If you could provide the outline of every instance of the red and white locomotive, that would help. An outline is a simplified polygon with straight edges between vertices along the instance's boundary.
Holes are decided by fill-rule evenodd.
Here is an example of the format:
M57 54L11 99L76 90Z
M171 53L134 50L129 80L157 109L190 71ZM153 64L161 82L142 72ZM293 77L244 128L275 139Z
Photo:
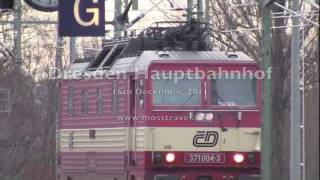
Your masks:
M207 44L206 25L196 22L182 23L174 27L167 27L165 23L157 23L143 32L136 38L106 43L103 50L97 58L90 62L76 62L70 65L65 71L65 76L59 83L58 160L58 180L236 180L260 174L261 81L254 78L230 78L232 72L244 77L259 71L257 63L249 57L240 52L229 53L217 51L211 51Z

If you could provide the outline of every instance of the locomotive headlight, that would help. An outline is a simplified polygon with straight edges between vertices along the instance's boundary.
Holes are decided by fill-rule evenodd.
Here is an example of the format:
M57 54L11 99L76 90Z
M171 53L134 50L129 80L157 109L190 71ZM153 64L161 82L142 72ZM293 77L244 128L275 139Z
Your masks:
M234 155L233 158L236 163L242 163L244 160L244 155L239 153L238 153Z
M166 153L166 158L165 158L168 163L173 163L175 161L175 157L176 158L174 153L168 153L167 155Z
M206 120L211 121L213 120L214 116L214 114L212 113L206 113L205 118Z
M205 114L203 113L198 113L195 118L197 121L201 121L205 119Z

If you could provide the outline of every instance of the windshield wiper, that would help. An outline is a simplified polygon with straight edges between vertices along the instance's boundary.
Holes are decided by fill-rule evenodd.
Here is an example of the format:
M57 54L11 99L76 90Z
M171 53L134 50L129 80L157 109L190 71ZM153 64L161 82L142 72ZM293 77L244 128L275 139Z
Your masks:
M194 95L195 94L197 93L191 93L186 100L181 106L183 106L187 104L191 99Z
M219 95L217 90L211 87L211 89L213 92L215 96L216 97L223 103L228 107L232 107L233 106L229 106L228 103L229 102L227 102L220 96ZM240 119L238 117L234 112L230 111L227 111L232 114L237 121L238 122L237 127L239 127L239 123Z

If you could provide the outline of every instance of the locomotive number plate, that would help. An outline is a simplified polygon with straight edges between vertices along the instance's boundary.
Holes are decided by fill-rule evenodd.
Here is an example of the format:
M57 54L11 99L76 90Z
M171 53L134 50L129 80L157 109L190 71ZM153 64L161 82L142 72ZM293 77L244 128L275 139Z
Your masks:
M221 153L185 153L184 162L189 164L196 163L224 163L225 161L225 155Z

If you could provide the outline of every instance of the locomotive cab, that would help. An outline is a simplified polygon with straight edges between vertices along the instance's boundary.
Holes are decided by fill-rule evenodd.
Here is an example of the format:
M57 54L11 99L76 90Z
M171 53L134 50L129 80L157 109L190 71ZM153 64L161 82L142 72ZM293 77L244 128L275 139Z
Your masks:
M245 168L247 175L259 174L260 158L260 106L261 102L260 95L261 80L257 79L255 75L261 73L257 65L252 59L237 51L238 59L230 58L223 52L197 52L177 51L165 52L167 57L159 57L159 52L146 51L141 56L144 65L149 64L145 74L137 81L141 85L136 96L138 103L133 128L139 130L139 126L146 126L144 130L148 136L146 147L146 168L152 170L146 176L153 179L172 178L197 179L225 179L242 175ZM135 65L139 65L138 59Z

